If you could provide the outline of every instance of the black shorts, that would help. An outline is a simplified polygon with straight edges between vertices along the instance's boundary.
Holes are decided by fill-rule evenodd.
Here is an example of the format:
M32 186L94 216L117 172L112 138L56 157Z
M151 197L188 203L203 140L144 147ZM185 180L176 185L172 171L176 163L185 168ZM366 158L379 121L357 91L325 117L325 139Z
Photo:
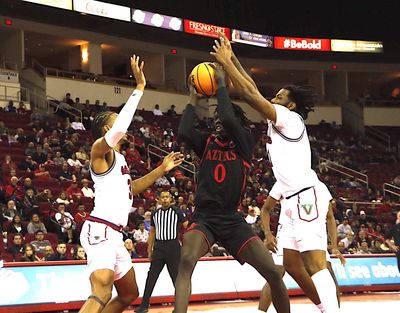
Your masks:
M240 258L241 251L250 240L259 238L253 231L251 227L239 213L234 213L231 215L221 215L195 212L192 217L189 225L187 231L193 231L200 232L204 237L208 244L209 248L216 242L220 242L225 249L242 264L244 263Z

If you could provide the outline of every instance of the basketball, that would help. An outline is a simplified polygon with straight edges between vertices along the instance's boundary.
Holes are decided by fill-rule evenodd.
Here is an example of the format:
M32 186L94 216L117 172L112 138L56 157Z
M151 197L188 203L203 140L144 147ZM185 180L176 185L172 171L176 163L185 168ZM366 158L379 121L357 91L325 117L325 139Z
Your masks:
M190 75L190 79L197 93L204 95L208 97L215 95L217 88L217 83L214 78L214 70L210 62L203 62L194 67Z

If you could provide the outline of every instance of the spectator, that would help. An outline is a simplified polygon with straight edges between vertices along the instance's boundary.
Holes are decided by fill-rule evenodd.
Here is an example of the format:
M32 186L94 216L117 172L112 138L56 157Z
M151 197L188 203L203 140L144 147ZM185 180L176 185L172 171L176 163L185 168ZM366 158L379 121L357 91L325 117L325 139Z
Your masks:
M45 181L49 182L50 180L51 182L52 178L49 171L47 171L45 166L44 164L40 164L37 170L35 170L33 174L34 174L35 180L44 182Z
M351 227L348 222L348 218L344 218L341 224L338 225L337 230L337 234L339 239L342 239L346 237L347 233L354 233Z
M18 168L21 170L29 172L27 173L34 171L36 168L37 163L34 161L33 160L31 155L26 155L25 159L19 163Z
M15 202L14 200L10 200L7 202L7 206L3 211L3 217L9 221L12 221L15 216L15 215L19 215L18 211L16 207Z
M27 189L25 193L24 199L23 202L23 212L24 218L29 220L31 218L32 214L39 213L38 210L38 205L34 193L33 189Z
M91 198L93 199L94 197L94 193L93 189L88 186L89 184L89 180L85 178L85 179L82 180L82 186L81 191L84 197Z
M134 231L133 236L136 243L147 243L149 235L149 232L145 229L144 222L139 222L137 229Z
M12 159L12 158L10 154L6 154L4 157L4 161L3 161L1 166L1 170L4 174L4 172L8 172L12 169L17 169L17 165L16 164Z
M343 242L345 250L346 249L352 249L356 247L357 246L356 243L354 239L354 234L351 233L347 233L345 238L341 239L340 242Z
M144 214L144 220L143 220L145 231L146 229L149 233L150 232L151 224L151 215L152 215L150 211L146 211Z
M255 213L255 210L253 208L249 208L248 210L248 214L245 219L248 224L252 224L256 222L257 216Z
M48 233L47 232L45 225L41 222L38 214L33 214L31 219L27 226L27 231L32 234L36 233L36 231L40 230L44 232L44 233Z
M17 128L15 136L15 140L19 143L26 143L28 139L24 132L25 131L21 128Z
M216 257L221 257L228 256L228 253L225 248L221 247L216 243L212 245L211 250L211 256Z
M32 158L36 163L40 165L40 164L44 164L47 160L47 156L44 152L42 147L39 143L36 147L36 151L33 153Z
M51 243L48 240L44 239L45 235L44 235L45 233L41 230L37 230L35 233L35 240L31 242L32 246L33 246L37 253L45 253L45 251L46 247L50 245L51 247Z
M82 122L81 122L79 117L77 116L75 116L74 120L71 124L71 128L75 130L81 130L85 131L86 129Z
M257 205L257 204L256 200L252 200L251 203L250 207L249 205L248 208L249 210L252 209L254 210L256 216L259 216L260 214L260 209Z
M46 188L41 192L37 194L36 198L37 202L42 202L53 203L53 196L50 189Z
M45 247L44 251L44 255L43 260L48 261L51 256L53 255L54 251L51 245L49 245Z
M158 104L156 104L154 109L153 112L154 116L163 116L163 114L161 110L160 109Z
M357 254L371 254L371 251L369 249L369 245L367 241L365 240L363 240L359 246L359 248L356 253Z
M166 111L166 115L171 117L175 117L177 116L177 112L175 110L175 105L171 105L167 112Z
M18 233L22 235L24 237L27 232L27 231L26 227L22 224L22 220L20 215L18 214L16 214L13 218L7 229L7 233L10 234L14 234Z
M90 161L88 160L87 159L84 163L84 164L81 169L81 173L82 177L89 178L91 174L90 173Z
M9 248L9 252L12 254L14 261L18 253L22 253L23 245L23 235L18 233L13 235L12 242Z
M368 247L370 247L371 243L371 240L368 235L366 230L366 226L363 224L362 224L359 233L358 231L358 236L356 238L356 242L358 243L359 247L363 241L366 241L368 243Z
M62 169L58 176L59 180L62 181L71 181L76 180L76 178L69 169L69 166L67 162L64 162L62 166Z
M13 100L9 100L8 104L9 105L5 107L4 110L6 112L10 112L14 113L18 110L17 109L14 105L14 104Z
M79 235L81 229L84 222L89 216L90 215L85 212L85 208L84 204L80 203L78 206L78 212L75 214L74 219L74 220L76 224L76 230Z
M82 162L86 162L84 161L89 160L89 156L85 150L85 148L84 147L80 147L78 152L76 152L76 157L80 162L83 167Z
M68 260L68 259L66 254L67 248L65 243L58 243L56 250L56 252L55 252L46 259L49 261L61 261Z
M140 257L136 252L133 242L131 239L127 239L124 241L124 245L128 252L129 252L131 259L133 259L140 258Z
M63 98L63 102L67 103L68 105L73 107L74 106L74 102L71 98L71 94L70 93L66 93L66 95L64 99Z
M7 135L9 133L9 129L6 127L4 122L0 120L0 136L3 135Z
M15 201L16 202L22 201L24 196L24 191L22 187L18 186L19 179L15 176L14 176L12 177L11 177L9 185L6 185L5 190L5 194L7 199L11 199Z
M73 255L73 259L76 260L86 260L86 255L85 251L83 247L79 245L77 245L74 251Z
M68 188L67 187L66 194L71 202L75 201L73 200L76 199L80 199L84 196L82 191L81 188L78 187L78 184L76 180L74 180Z
M72 153L71 157L67 160L67 162L70 167L74 167L78 165L78 166L82 167L83 166L81 162L77 159L76 153Z
M60 239L64 239L65 235L67 235L68 240L68 244L73 242L73 232L75 228L75 225L73 216L69 212L65 211L65 204L63 203L59 203L58 206L58 213L55 214L55 219L58 223L60 227L60 235L59 233Z
M64 205L68 205L70 204L70 200L69 200L67 195L65 191L61 191L60 195L59 196L56 200L56 202L60 204L61 203L66 204Z
M37 262L42 261L36 254L35 248L32 245L32 244L27 243L23 246L22 251L23 255L20 261L23 262Z
M65 162L65 160L62 156L60 151L57 151L54 158L53 159L54 164L58 166L62 166Z
M32 189L35 195L37 194L37 192L34 186L33 187L32 179L28 177L24 179L24 181L23 188L25 192L29 189Z
M20 101L18 105L18 107L16 111L19 114L27 114L28 111L23 101Z

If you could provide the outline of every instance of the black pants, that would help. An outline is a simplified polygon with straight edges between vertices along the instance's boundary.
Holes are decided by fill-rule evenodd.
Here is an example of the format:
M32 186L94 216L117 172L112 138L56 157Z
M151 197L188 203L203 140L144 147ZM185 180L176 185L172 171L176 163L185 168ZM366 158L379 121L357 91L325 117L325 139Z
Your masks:
M180 251L181 247L178 240L173 240L169 241L156 241L154 245L151 262L146 281L144 293L141 306L144 307L149 307L149 301L157 280L161 272L165 265L167 265L168 272L171 278L174 285L178 272L179 263L180 259Z

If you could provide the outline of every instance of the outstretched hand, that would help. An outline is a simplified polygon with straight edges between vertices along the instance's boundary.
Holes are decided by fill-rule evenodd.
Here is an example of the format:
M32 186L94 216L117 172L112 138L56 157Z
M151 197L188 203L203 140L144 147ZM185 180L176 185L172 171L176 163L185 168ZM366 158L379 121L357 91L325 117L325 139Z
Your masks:
M169 171L182 163L184 159L184 155L179 152L172 152L165 156L163 161L161 165L163 168L165 172L169 172Z
M214 77L218 84L218 87L220 87L223 85L225 85L225 74L223 69L221 65L215 62L214 63L210 63L210 65L214 70Z
M214 41L214 44L212 48L213 48L214 52L210 52L211 56L212 54L220 64L225 65L231 60L232 56L232 48L229 41L225 35L220 33L219 41L217 40Z
M140 58L134 54L130 59L131 66L133 74L135 78L137 85L137 89L139 89L143 91L146 85L146 79L143 71L144 67L144 61L140 62Z
M332 251L333 254L339 259L342 266L345 266L346 262L346 260L342 254L337 248L333 248Z
M266 246L271 252L276 253L277 251L277 240L275 236L270 232L266 232L265 234L265 238L264 242Z

